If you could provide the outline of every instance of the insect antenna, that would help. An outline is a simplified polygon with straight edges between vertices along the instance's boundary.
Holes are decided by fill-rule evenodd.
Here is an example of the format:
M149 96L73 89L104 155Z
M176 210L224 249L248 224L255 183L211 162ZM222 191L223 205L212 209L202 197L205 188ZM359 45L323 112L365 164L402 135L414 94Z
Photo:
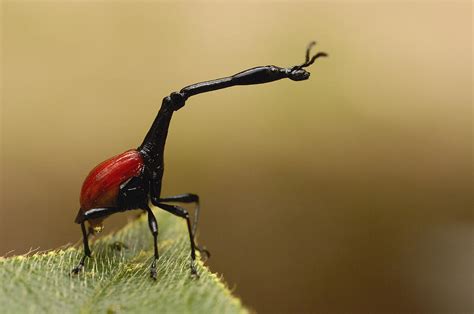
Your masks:
M328 57L328 54L324 52L320 52L316 53L313 57L310 58L310 52L312 48L312 47L316 45L316 41L313 41L308 44L306 51L305 63L304 61L304 63L300 65L295 67L294 69L298 70L299 69L310 66L312 64L313 64L316 59L322 57Z

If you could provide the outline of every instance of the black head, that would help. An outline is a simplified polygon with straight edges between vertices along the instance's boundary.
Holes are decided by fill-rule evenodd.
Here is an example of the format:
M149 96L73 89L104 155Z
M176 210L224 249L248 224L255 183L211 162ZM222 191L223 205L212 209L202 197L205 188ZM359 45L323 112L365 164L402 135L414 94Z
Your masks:
M323 52L318 52L317 54L310 58L310 54L311 48L316 44L315 40L308 45L306 52L306 58L304 63L303 64L286 69L287 75L291 80L298 81L305 80L309 78L310 77L310 73L304 69L304 68L309 66L314 63L314 61L318 58L323 57L327 57L328 55L327 53Z
M294 81L300 81L308 79L310 76L310 72L307 71L301 68L302 69L296 69L292 68L291 70L290 68L287 74L289 76L287 77Z

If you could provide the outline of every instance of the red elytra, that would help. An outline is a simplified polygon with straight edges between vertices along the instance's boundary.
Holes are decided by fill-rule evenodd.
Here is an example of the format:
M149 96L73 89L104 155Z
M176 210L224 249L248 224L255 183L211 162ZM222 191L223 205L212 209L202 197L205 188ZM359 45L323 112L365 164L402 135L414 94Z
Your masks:
M135 150L129 150L121 154L115 156L101 163L90 172L83 184L80 197L80 202L81 208L78 216L86 210L94 208L112 207L116 207L120 184L133 177L140 175L144 167L143 159L139 152ZM102 220L94 222L91 221L91 225L99 225Z

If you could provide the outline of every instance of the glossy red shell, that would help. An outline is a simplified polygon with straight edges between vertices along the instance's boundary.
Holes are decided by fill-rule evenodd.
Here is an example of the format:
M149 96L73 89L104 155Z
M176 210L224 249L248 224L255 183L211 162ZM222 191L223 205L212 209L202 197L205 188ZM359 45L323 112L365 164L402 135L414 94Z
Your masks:
M80 198L81 211L83 211L94 208L109 207L113 207L117 206L117 201L120 185L129 178L140 175L144 167L142 156L135 150L130 150L113 157L103 162L94 168L89 174L85 180L82 187Z

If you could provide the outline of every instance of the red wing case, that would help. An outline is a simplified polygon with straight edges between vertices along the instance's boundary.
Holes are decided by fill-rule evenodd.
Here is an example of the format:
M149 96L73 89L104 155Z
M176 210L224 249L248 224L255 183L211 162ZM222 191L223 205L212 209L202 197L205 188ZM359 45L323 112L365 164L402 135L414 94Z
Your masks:
M137 150L130 150L113 157L103 162L94 168L88 175L83 184L80 197L80 202L81 208L78 217L86 210L94 208L116 207L119 190L121 183L135 176L139 176L142 172L144 167L143 159Z

